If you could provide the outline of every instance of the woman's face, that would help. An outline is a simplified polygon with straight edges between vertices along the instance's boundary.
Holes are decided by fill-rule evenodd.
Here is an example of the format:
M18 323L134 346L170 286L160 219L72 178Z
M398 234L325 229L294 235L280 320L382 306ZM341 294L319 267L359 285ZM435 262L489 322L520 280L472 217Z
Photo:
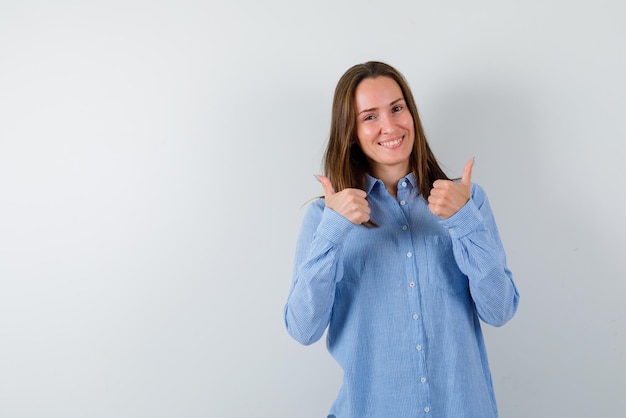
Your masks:
M406 175L410 170L409 158L412 150L415 137L413 119L404 99L402 92L398 84L391 78L383 76L373 78L366 78L357 87L355 91L355 102L357 118L356 123L358 142L369 162L373 175L380 177L383 173L396 174L400 176Z

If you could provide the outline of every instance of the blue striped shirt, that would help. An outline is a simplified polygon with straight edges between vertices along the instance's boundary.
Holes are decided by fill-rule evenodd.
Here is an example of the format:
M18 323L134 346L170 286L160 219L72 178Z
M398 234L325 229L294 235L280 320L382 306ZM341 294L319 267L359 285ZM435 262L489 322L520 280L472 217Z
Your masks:
M484 418L497 417L492 381L479 319L494 326L501 326L514 316L519 299L486 195L478 185L472 184L471 198L461 210L447 220L442 220L430 212L427 202L417 192L414 176L410 174L399 181L397 199L388 193L382 181L369 177L366 190L371 211L371 219L379 225L376 229L355 225L326 206L322 198L310 205L304 218L296 250L293 281L284 311L286 326L290 335L302 344L310 344L320 339L328 326L327 349L344 370L343 384L329 415L338 418L401 418L424 417L447 418Z

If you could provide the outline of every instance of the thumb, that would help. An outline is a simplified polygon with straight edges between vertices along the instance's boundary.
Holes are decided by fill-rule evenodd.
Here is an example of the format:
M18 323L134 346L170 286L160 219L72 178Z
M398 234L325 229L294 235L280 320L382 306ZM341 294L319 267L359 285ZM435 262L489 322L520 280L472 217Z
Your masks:
M322 186L324 190L324 194L326 198L330 197L335 194L335 192L331 182L327 177L320 175L315 175L315 176L322 185Z
M475 157L472 157L466 164L464 168L463 174L461 180L461 184L466 185L464 186L470 187L471 185L471 180L472 170L475 159Z

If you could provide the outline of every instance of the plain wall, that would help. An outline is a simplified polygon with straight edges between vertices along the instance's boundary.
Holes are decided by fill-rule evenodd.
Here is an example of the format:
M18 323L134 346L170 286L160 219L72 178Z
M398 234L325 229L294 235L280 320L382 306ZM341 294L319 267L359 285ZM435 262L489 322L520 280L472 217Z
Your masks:
M295 241L307 201L322 193L313 175L319 172L329 125L332 91L341 74L351 65L373 59L387 61L404 73L413 90L431 146L450 175L457 176L468 158L476 156L473 179L487 190L521 297L518 315L503 328L484 327L501 417L620 417L626 409L626 312L623 301L626 279L623 269L625 192L621 174L626 153L626 69L624 7L621 1L396 1L187 1L5 1L0 1L0 416L61 418L256 417L325 417L341 383L341 372L320 342L308 347L300 346L285 333L282 312L290 284Z

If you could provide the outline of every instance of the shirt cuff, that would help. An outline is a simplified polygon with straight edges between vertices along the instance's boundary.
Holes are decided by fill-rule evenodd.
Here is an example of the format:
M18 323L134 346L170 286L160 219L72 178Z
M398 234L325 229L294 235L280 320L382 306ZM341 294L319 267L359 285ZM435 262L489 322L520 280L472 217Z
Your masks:
M451 237L456 238L461 238L479 229L482 229L483 221L482 215L471 198L460 210L448 219L440 221L441 225L449 230Z

